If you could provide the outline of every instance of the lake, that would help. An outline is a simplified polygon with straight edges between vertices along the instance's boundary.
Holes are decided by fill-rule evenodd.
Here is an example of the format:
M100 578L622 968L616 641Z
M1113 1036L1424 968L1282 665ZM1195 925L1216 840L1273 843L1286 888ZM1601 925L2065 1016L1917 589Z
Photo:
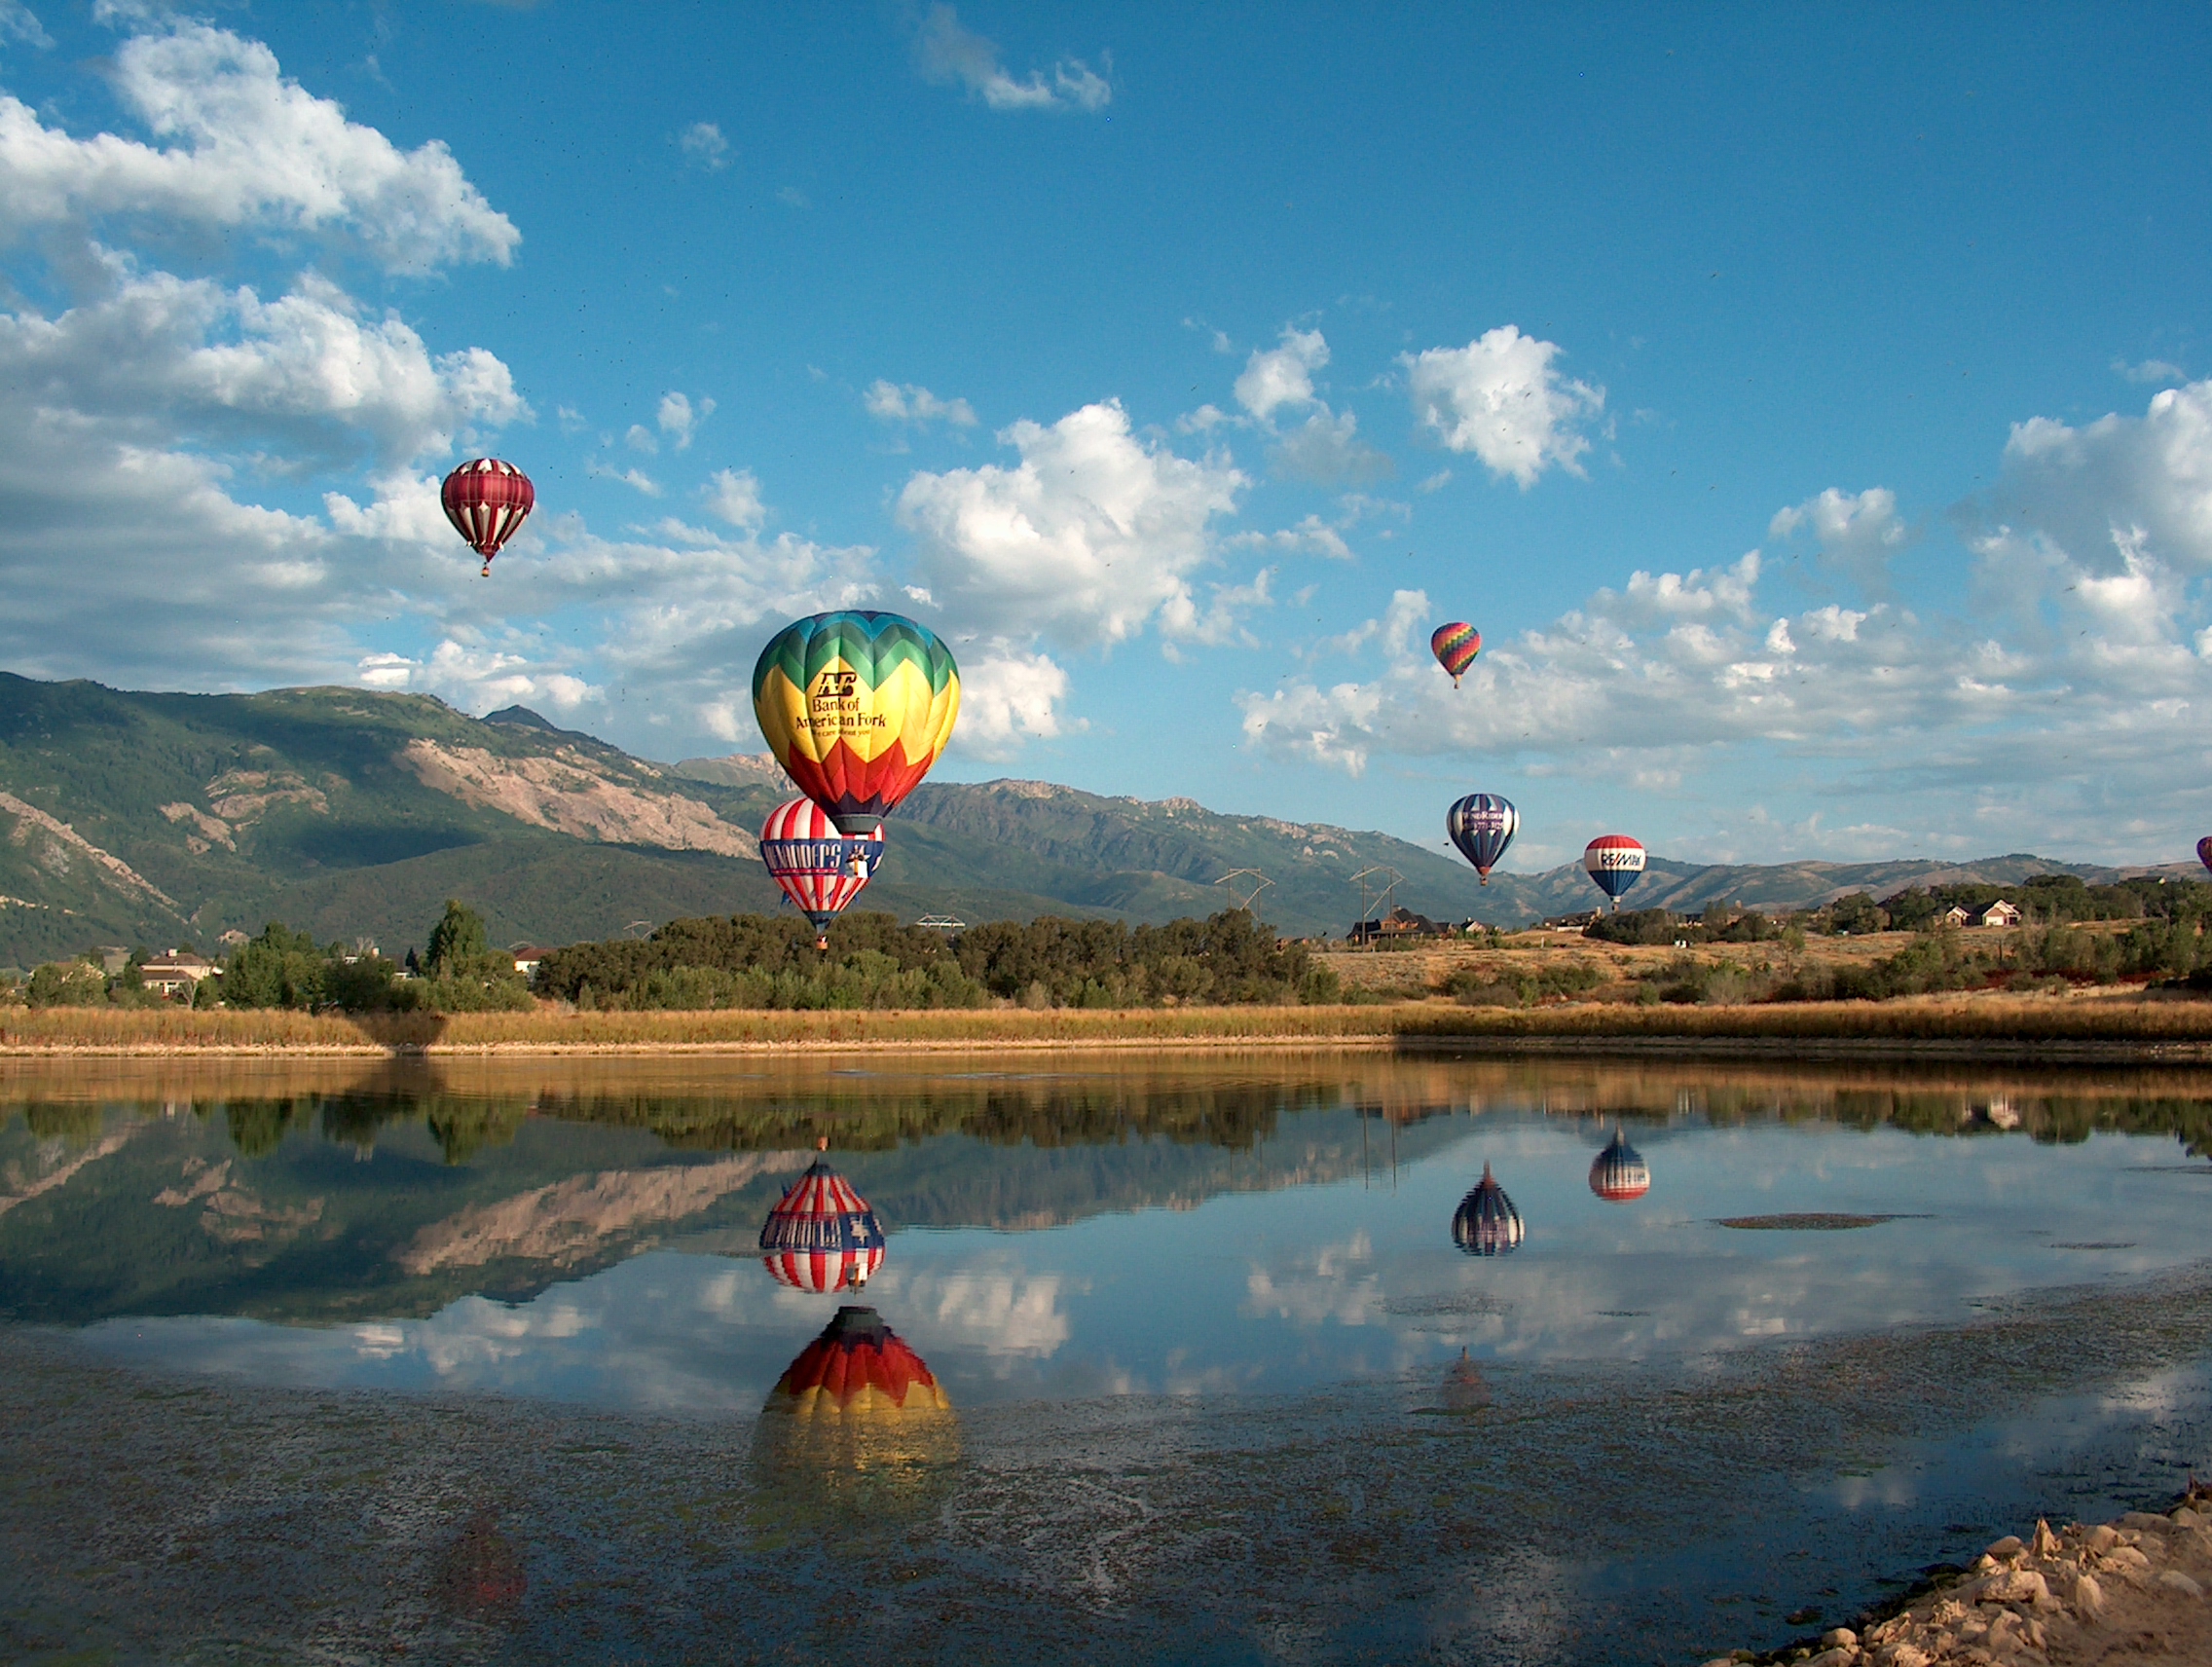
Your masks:
M0 1656L38 1661L778 1661L868 1648L927 1660L1681 1662L1818 1632L2037 1516L2097 1518L2168 1497L2212 1455L2212 1073L1300 1056L1086 1056L889 1063L715 1061L92 1063L0 1070ZM790 1289L757 1252L761 1222L822 1143L887 1231L881 1267L861 1293ZM916 1411L796 1417L798 1385L892 1359ZM1454 1221L1487 1167L1510 1205L1491 1255L1462 1250Z

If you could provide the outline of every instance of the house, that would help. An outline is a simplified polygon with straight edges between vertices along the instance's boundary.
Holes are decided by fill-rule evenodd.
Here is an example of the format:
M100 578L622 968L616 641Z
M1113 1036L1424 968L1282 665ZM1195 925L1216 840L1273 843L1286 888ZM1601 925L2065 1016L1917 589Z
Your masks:
M1347 935L1347 942L1354 944L1402 941L1413 938L1454 936L1456 930L1451 924L1435 921L1398 906L1378 919L1359 921Z
M1978 924L1987 927L2010 927L2018 925L2022 918L2022 911L2009 901L1999 900L1988 907L1978 917Z
M1971 923L1973 917L1964 907L1954 906L1943 913L1939 918L1939 924L1951 927L1962 927Z
M141 976L144 986L167 996L191 996L203 979L219 973L219 968L212 962L190 950L178 950L151 957L141 966Z
M548 947L525 945L515 946L511 950L515 972L527 978L534 976L541 960L553 951Z

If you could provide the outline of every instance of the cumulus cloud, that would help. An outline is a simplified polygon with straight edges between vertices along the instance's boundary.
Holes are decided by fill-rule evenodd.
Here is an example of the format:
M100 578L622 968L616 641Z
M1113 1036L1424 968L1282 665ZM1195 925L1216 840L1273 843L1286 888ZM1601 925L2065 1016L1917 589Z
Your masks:
M998 640L976 648L961 648L961 708L954 744L965 755L996 760L1012 758L1027 740L1055 738L1064 732L1061 709L1069 695L1069 681L1065 670L1044 652L1026 652Z
M0 41L19 42L41 50L51 50L55 43L44 29L39 19L21 0L0 0Z
M1357 418L1348 411L1334 415L1323 408L1283 438L1269 456L1275 475L1321 485L1339 485L1374 482L1395 474L1393 460L1357 438Z
M1553 362L1561 351L1558 345L1523 335L1510 323L1491 330L1462 348L1435 348L1401 356L1417 419L1451 451L1475 454L1496 478L1510 476L1526 491L1551 466L1581 474L1579 461L1589 444L1576 426L1604 409L1604 391L1589 384L1563 379Z
M920 576L942 608L977 629L1008 636L1046 633L1073 647L1106 646L1127 639L1157 617L1167 632L1200 628L1211 611L1198 606L1192 576L1213 557L1212 518L1231 513L1248 480L1223 458L1189 460L1132 434L1126 414L1117 401L1086 405L1049 426L1023 420L998 436L1020 453L1018 465L915 473L899 497L898 520L920 538Z
M932 422L943 422L957 427L974 427L978 420L966 398L941 399L926 388L915 385L896 385L879 378L864 391L864 405L869 414L881 420L925 426Z
M711 512L728 524L747 531L756 531L764 522L765 512L758 482L750 469L734 470L725 468L715 471L702 491L703 500Z
M695 405L681 391L672 391L663 395L657 408L656 421L661 433L672 440L677 451L688 450L697 429L716 410L716 402L710 397L704 397Z
M357 664L355 682L372 688L434 694L460 710L481 715L515 703L549 707L566 716L587 705L606 701L606 690L579 677L534 661L528 653L507 651L480 641L460 641L450 637L440 641L428 655L418 659L386 650L364 655Z
M1890 562L1909 542L1909 530L1899 515L1895 493L1877 486L1853 496L1831 487L1802 503L1778 510L1770 522L1769 537L1785 541L1802 528L1810 528L1824 562L1852 578L1868 597L1885 598L1891 593Z
M678 137L678 144L687 163L709 171L719 170L727 166L728 142L716 123L697 121L684 128Z
M1111 84L1081 59L1064 59L1054 64L1050 81L1041 71L1033 71L1026 80L1016 80L1004 68L997 45L960 24L953 6L937 3L926 13L915 41L917 62L925 78L940 84L959 84L992 110L1010 111L1052 109L1097 111L1112 101Z
M349 242L395 272L428 272L457 261L510 262L521 234L471 185L442 141L402 152L375 129L350 122L337 102L313 96L283 76L268 47L196 20L177 19L126 41L114 57L113 87L124 107L154 136L154 144L105 132L82 139L44 124L32 108L0 94L0 240L14 244L46 230L89 230L112 218L153 216L169 223L214 229L264 227Z
M1235 398L1254 419L1267 423L1283 406L1303 407L1315 402L1311 373L1329 363L1330 352L1322 332L1284 328L1277 348L1254 351L1233 388Z
M2180 366L2164 360L2151 358L2132 365L2122 359L2115 359L2112 367L2116 373L2130 382L2153 384L2179 384L2189 380L2186 371Z

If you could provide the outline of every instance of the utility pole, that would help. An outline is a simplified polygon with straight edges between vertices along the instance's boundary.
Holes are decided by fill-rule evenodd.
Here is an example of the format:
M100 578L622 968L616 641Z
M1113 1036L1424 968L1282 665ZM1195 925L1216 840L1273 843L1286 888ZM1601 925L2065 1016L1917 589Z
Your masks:
M1274 883L1256 869L1239 869L1226 873L1214 883L1218 886L1230 886L1232 897L1238 897L1238 907L1248 912L1252 912L1259 892ZM1238 895L1239 889L1234 882L1243 879L1253 882Z

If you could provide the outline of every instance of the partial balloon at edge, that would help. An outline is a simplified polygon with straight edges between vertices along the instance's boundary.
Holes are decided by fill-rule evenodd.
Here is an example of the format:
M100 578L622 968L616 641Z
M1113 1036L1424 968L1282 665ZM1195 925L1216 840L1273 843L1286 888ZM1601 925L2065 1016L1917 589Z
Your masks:
M1470 624L1456 620L1439 627L1431 636L1432 652L1439 663L1452 677L1456 687L1459 685L1461 676L1479 654L1482 645L1480 633Z
M514 465L495 458L480 458L464 463L448 474L441 485L440 500L444 514L470 548L483 558L481 576L490 576L492 561L535 508L535 488L527 475Z
M1520 1244L1525 1233L1520 1215L1486 1163L1480 1182L1461 1202L1453 1220L1454 1241L1467 1254L1487 1257L1509 1252Z
M2199 863L2208 870L2212 870L2212 835L2207 835L2197 841L2195 849Z
M1486 885L1493 867L1499 861L1518 830L1517 807L1500 796L1477 792L1456 801L1448 810L1446 824L1448 836L1478 873L1480 883Z
M1648 855L1640 842L1625 834L1606 834L1592 840L1586 848L1583 865L1592 881L1610 898L1617 911L1619 898L1634 885L1645 870Z
M790 800L772 811L760 830L759 848L764 867L791 902L806 914L818 933L818 948L827 950L827 929L869 881L884 853L884 836L879 825L863 836L842 835L824 810L808 798Z
M771 751L792 779L847 835L865 835L920 783L949 741L959 712L960 683L956 664L947 647L930 629L901 614L864 611L841 611L813 615L787 626L768 642L756 664L752 685L756 717Z

